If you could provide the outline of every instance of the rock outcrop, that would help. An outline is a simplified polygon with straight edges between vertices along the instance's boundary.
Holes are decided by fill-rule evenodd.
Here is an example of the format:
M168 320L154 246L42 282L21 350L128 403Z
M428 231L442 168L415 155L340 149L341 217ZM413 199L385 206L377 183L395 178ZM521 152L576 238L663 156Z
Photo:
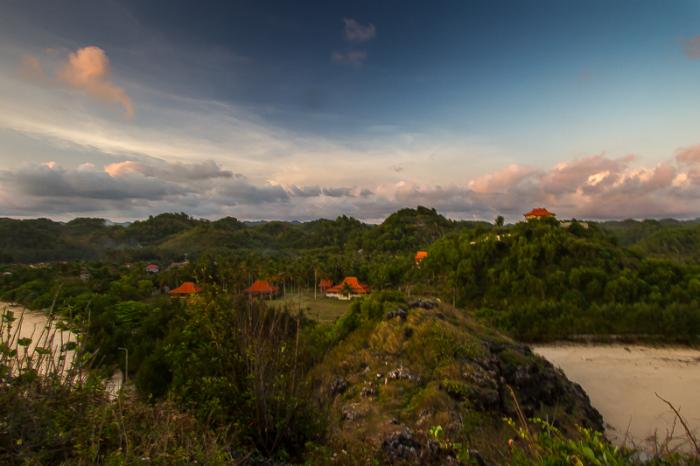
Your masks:
M547 419L565 432L576 433L576 424L603 430L602 419L580 386L567 380L563 373L522 345L478 323L465 312L430 300L418 300L389 308L381 320L366 323L337 344L312 374L322 402L330 408L329 444L356 457L381 458L392 464L460 464L459 455L467 454L475 464L488 464L499 451L507 451L507 441L514 434L503 418L517 418L517 408L526 416Z

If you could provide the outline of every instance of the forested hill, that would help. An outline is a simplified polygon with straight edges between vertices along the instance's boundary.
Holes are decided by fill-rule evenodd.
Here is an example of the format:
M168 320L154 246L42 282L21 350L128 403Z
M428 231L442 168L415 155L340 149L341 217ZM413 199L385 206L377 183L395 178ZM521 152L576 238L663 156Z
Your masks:
M131 280L130 287L136 290L145 282L144 293L132 292L133 296L149 296L154 288L177 286L182 280L194 280L206 287L210 283L241 291L257 276L279 281L286 285L311 289L320 276L337 283L347 276L355 276L373 290L396 290L436 297L474 312L492 324L522 340L550 340L578 334L615 334L657 336L669 341L696 340L700 334L700 268L697 238L700 225L689 222L621 222L614 224L560 222L550 219L505 225L451 221L431 209L420 207L396 212L379 225L369 225L348 217L302 223L282 222L244 223L232 218L210 221L194 219L184 214L164 214L124 226L109 226L103 220L79 219L63 224L47 220L1 221L0 249L6 262L33 262L50 260L97 259L47 267L4 266L0 280L0 291L7 300L20 302L34 308L46 307L58 289L67 301L74 283L76 296L82 292L81 272L88 272L96 283L107 267L127 269L117 273ZM159 275L147 276L143 269L146 261L153 261L164 269ZM417 249L427 249L428 257L418 265L414 259ZM142 262L141 266L129 269L134 262ZM101 282L100 290L109 285Z
M137 260L158 259L173 260L181 257L243 249L264 252L292 250L330 249L336 251L380 251L388 253L406 252L426 247L446 234L461 230L489 231L494 225L487 222L449 220L432 209L420 207L396 211L379 225L366 224L352 217L340 216L334 220L322 219L306 222L285 222L279 221L245 222L229 217L213 221L193 218L183 213L165 213L125 225L113 224L100 218L77 218L68 222L58 222L47 219L19 220L0 217L0 263L26 263L65 260ZM612 221L592 224L619 245L646 256L690 263L700 263L700 220L687 221L668 220Z
M700 333L700 266L645 256L638 251L653 235L629 248L620 247L599 225L574 222L565 228L553 219L520 223L481 234L462 232L447 235L434 243L429 249L429 256L421 265L421 273L441 289L441 295L452 298L458 306L472 309L498 327L524 340L546 340L578 334L628 334L663 335L668 338L696 338Z
M660 258L666 258L684 262L700 263L700 220L684 221L669 219L662 220L645 220L641 221L629 220L617 222L606 222L600 224L601 228L613 236L619 244L630 248L644 255Z
M193 218L183 213L165 213L126 225L111 225L103 219L91 218L80 218L64 223L44 219L20 220L0 218L0 263L21 262L27 263L47 261L83 259L88 260L121 259L125 260L161 258L166 259L240 249L261 251L298 250L330 248L337 251L371 251L379 249L392 252L407 251L426 246L447 233L458 229L491 228L487 222L458 222L447 219L432 209L420 207L414 209L403 209L391 215L381 225L368 225L346 215L333 220L320 219L308 222L285 222L277 221L246 223L230 217L214 221Z

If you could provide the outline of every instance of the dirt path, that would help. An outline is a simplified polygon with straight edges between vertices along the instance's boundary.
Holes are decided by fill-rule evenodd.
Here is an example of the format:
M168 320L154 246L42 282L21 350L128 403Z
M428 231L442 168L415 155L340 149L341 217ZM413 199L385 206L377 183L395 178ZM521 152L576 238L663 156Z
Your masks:
M643 446L656 431L662 439L673 427L675 417L666 405L656 397L655 393L672 402L686 419L696 435L700 434L700 351L691 348L663 347L658 348L632 345L563 345L537 346L532 349L563 370L569 379L580 384L589 396L593 405L602 413L607 426L607 435L615 443L621 444L626 436L639 446ZM682 437L683 431L678 424L675 431L676 437Z

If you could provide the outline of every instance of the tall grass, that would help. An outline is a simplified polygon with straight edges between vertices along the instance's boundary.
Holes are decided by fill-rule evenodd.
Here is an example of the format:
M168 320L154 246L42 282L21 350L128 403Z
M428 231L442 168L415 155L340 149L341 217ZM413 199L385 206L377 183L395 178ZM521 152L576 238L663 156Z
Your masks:
M510 394L516 407L517 421L506 419L513 429L516 435L514 439L509 440L512 455L510 463L520 465L557 465L561 464L618 466L637 465L663 466L700 465L700 452L696 438L690 430L685 419L671 403L660 397L673 412L684 429L685 441L680 441L674 434L674 428L662 437L655 436L652 454L631 443L621 447L615 447L604 438L602 433L580 427L578 438L567 437L550 423L540 419L525 419L514 391L510 388Z
M94 356L84 350L80 333L70 333L50 310L44 324L23 333L23 326L27 324L27 314L3 309L0 320L0 465L34 465L153 464L168 465L203 464L220 465L233 463L231 451L225 447L229 442L225 431L214 432L168 401L150 404L138 400L131 390L121 390L115 398L105 388L105 383L91 367Z

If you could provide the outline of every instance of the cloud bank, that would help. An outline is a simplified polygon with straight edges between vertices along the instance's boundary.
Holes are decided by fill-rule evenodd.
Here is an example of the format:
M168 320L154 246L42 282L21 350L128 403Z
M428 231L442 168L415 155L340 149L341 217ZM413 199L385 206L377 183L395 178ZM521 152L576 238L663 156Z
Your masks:
M26 165L15 170L0 171L0 215L69 217L80 215L99 215L114 218L132 218L167 211L184 211L197 216L213 217L232 215L246 219L295 219L304 220L348 214L367 220L379 220L401 207L430 206L454 218L476 218L490 220L501 213L511 220L519 219L522 213L535 206L545 206L555 211L561 219L571 217L595 219L638 217L700 217L700 145L680 149L673 158L652 167L638 167L634 156L611 157L600 154L560 163L546 170L513 165L468 181L463 185L442 186L417 183L409 180L371 185L337 186L282 184L272 181L257 181L223 168L212 160L188 164L153 160L149 162L126 160L99 167L86 163L70 170L52 162Z

